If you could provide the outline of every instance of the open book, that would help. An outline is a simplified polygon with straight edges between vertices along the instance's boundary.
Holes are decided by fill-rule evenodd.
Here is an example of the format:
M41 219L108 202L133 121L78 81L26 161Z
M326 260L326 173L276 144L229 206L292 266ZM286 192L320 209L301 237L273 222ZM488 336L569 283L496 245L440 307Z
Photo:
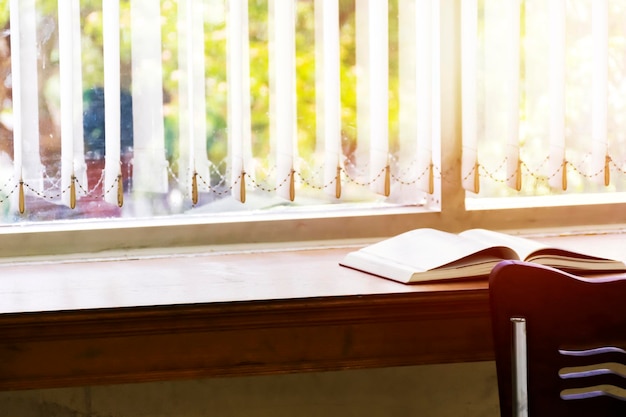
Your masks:
M424 228L409 231L349 253L340 261L340 265L404 283L412 283L436 280L487 276L497 263L506 259L527 261L557 268L572 273L592 273L626 271L626 263L619 261L548 246L540 242L525 238L483 229L470 229L458 234L450 233L434 229Z

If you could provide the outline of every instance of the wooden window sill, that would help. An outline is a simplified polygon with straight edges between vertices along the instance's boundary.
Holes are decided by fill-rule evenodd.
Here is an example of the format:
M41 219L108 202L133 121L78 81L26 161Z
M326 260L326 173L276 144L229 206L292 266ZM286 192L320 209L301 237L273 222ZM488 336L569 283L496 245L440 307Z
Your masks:
M22 389L150 381L217 376L246 375L488 360L493 359L487 281L481 280L408 286L340 267L337 262L349 249L317 249L298 251L180 256L133 260L0 265L0 390Z

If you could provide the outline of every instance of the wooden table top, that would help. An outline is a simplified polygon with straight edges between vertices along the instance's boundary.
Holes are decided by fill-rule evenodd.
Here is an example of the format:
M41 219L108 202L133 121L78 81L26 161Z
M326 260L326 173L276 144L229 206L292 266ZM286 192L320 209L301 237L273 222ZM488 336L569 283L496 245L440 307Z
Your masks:
M338 262L351 248L286 251L275 251L227 254L198 254L125 260L98 260L91 262L43 262L27 264L0 265L0 314L32 312L194 304L348 296L394 294L414 292L423 293L486 289L485 280L449 283L405 285L339 266Z

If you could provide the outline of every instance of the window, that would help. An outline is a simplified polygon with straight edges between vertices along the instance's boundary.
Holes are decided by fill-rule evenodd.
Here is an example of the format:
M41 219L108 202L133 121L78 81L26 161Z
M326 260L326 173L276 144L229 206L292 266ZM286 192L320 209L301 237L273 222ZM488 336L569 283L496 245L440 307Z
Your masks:
M551 1L545 2L530 0L508 2L484 1L463 2L465 27L463 47L469 67L464 73L469 86L465 88L464 108L468 109L468 118L475 114L475 119L464 123L464 178L468 189L474 189L474 173L484 177L482 195L537 195L623 192L625 186L623 165L624 139L624 85L623 55L626 33L622 24L626 10L620 1ZM497 182L505 183L511 187L497 187ZM480 159L480 168L475 171L474 166Z
M620 82L598 83L610 67L612 78L622 75L602 58L621 50L619 30L606 33L595 2L554 1L563 8L552 10L538 0L520 0L508 7L495 0L334 0L84 0L12 0L2 8L4 80L1 99L3 224L0 244L5 255L153 247L183 247L204 244L277 243L378 237L426 226L457 230L469 227L513 228L598 226L625 222L622 203L577 198L583 192L599 192L615 200L622 190L619 129ZM605 117L614 122L601 145L587 145L586 125L601 126L598 108L610 98ZM590 186L599 171L586 168L586 158L602 149L602 168L609 167L608 185ZM557 16L567 31L565 37L545 22ZM565 68L565 92L546 93L561 79ZM548 120L560 121L564 134L549 133ZM621 11L615 1L606 3L617 22ZM547 52L544 37L559 53ZM550 197L539 204L534 196ZM547 66L545 56L556 58Z

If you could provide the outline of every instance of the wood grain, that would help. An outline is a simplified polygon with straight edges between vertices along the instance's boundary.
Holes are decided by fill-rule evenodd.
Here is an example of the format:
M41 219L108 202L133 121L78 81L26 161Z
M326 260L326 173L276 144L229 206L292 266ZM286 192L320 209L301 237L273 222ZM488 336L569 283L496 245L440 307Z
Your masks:
M338 266L338 261L349 249L327 249L237 254L201 254L128 260L0 265L0 389L7 390L165 380L214 376L248 375L484 360L493 359L486 280L407 286Z

